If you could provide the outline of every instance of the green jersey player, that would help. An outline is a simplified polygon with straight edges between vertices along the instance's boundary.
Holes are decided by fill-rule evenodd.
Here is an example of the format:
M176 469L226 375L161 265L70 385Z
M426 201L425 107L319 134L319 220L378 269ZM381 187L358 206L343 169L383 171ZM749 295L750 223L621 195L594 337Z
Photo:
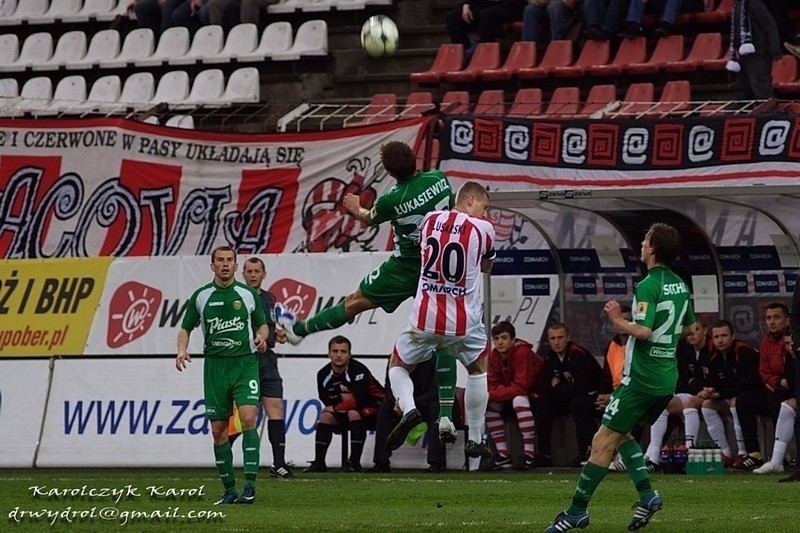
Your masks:
M633 303L633 322L629 322L622 316L620 304L613 299L603 307L616 331L630 335L627 345L622 382L610 397L602 418L602 425L593 439L590 458L583 468L570 506L558 516L545 532L561 532L576 528L584 528L589 524L588 504L595 490L607 472L614 452L618 451L639 494L639 500L634 506L634 514L628 526L628 530L637 530L647 525L652 515L662 507L662 500L652 488L642 449L630 433L634 426L653 423L672 398L677 380L676 349L679 338L695 321L689 288L668 266L677 257L681 244L680 233L674 228L664 223L654 223L649 229L642 243L641 259L647 267L649 274L636 286Z
M216 504L253 503L255 499L255 479L258 471L260 442L256 426L259 401L259 369L256 351L264 351L267 346L268 329L263 307L254 289L234 279L237 266L235 251L229 247L223 246L213 250L211 257L211 269L214 274L213 281L197 289L190 297L177 339L178 353L175 364L178 371L183 371L192 360L188 352L190 332L199 325L204 333L204 392L206 416L211 426L217 468L225 489L224 495ZM232 452L228 437L228 420L232 413L234 401L238 408L242 426L242 442L245 476L245 486L241 495L236 494Z
M394 230L394 248L392 256L364 277L357 288L338 304L322 311L305 321L299 320L280 304L276 306L277 322L284 329L289 343L297 344L308 334L338 328L362 312L380 307L391 314L402 302L416 294L420 271L419 227L425 215L431 211L449 209L453 206L453 192L444 173L437 170L418 172L416 168L416 155L406 143L394 141L381 146L381 161L386 170L397 182L392 188L377 199L371 209L362 208L358 195L348 193L342 201L346 211L366 225L378 225L388 221ZM439 361L437 374L441 407L440 436L445 442L455 442L455 426L451 424L456 379L454 358L443 349L436 353Z

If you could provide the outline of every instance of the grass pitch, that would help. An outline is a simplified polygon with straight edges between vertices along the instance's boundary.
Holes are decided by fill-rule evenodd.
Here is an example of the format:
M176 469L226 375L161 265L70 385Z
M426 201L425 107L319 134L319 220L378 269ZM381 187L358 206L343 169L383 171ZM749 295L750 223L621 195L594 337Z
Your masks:
M474 473L454 472L439 474L400 471L389 474L299 474L295 480L267 479L266 468L257 484L257 502L253 505L213 506L222 489L214 470L0 470L0 532L70 531L195 532L364 531L542 531L568 503L579 471ZM728 473L720 477L667 475L653 475L654 486L664 498L665 508L655 515L646 532L795 532L800 526L800 484L777 484L779 477ZM636 494L626 474L608 473L589 507L591 521L588 532L625 532ZM208 512L225 514L202 517ZM23 511L39 513L37 518Z

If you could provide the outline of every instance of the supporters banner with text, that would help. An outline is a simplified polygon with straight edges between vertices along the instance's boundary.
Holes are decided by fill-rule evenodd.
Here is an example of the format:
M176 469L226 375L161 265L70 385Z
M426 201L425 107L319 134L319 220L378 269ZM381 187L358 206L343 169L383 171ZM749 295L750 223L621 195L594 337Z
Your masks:
M244 253L262 253L388 250L390 243L388 228L367 228L347 214L341 204L346 193L358 193L366 205L395 184L380 164L379 147L389 141L403 141L418 150L428 118L326 132L289 134L227 134L173 129L116 119L58 120L0 120L0 258L40 258L57 257L207 255L216 245L229 244Z
M102 293L111 258L64 258L45 260L0 260L0 293L0 356L22 356L81 355Z
M444 117L444 127L440 134L440 166L451 178L491 181L493 188L510 190L527 189L579 189L706 186L800 185L797 165L800 161L800 118L784 115L704 117L623 120L564 120L492 118L465 116Z

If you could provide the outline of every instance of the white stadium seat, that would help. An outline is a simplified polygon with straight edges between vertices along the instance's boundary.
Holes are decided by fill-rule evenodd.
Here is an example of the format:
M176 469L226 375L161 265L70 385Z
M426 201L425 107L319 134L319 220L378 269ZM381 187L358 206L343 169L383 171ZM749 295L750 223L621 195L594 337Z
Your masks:
M16 34L7 34L0 35L0 66L11 64L16 61L19 55L19 39Z
M109 14L117 7L117 0L86 0L83 4L82 8L77 13L65 15L60 19L64 22L70 23L77 22L86 22L94 18ZM120 0L124 3L127 3L127 0Z
M277 61L280 60L298 60L302 56L324 56L328 54L328 38L327 25L324 20L310 20L305 22L299 27L292 46L287 52L273 54L272 59Z
M100 61L99 66L102 68L124 68L129 64L135 63L135 61L150 57L154 54L155 38L152 29L148 28L137 28L130 31L126 36L119 54L116 58Z
M120 35L118 31L114 29L106 29L98 32L93 36L89 45L86 55L81 59L77 61L69 62L65 65L67 70L76 70L89 69L103 61L115 58L119 55L120 47Z
M150 103L152 105L156 105L161 103L176 104L184 101L187 97L189 93L189 78L187 73L183 71L172 71L165 74L160 78L154 95Z
M232 58L238 55L253 52L256 48L259 36L257 25L250 23L242 23L233 27L228 33L227 39L223 48L218 54L201 58L203 63L213 64L230 62Z
M28 24L52 24L59 20L63 20L63 17L74 14L80 11L82 4L82 0L52 0L49 7L45 13L41 15L28 17Z
M154 98L155 83L153 74L148 72L138 72L129 76L125 81L118 102L118 110L130 107L137 110L145 109L151 106L150 102Z
M240 62L257 62L262 61L276 53L286 52L290 49L293 42L293 30L291 24L285 21L280 21L271 23L265 28L258 46L253 52L244 54L237 54L236 59Z
M192 84L191 90L185 101L175 106L176 108L186 108L198 106L206 106L210 107L217 106L221 103L220 99L224 92L225 88L224 73L219 69L207 69L199 73L195 78Z
M246 67L235 70L230 76L224 92L221 98L222 102L227 104L240 103L256 103L260 101L260 78L258 69L254 67Z
M59 39L56 45L55 50L51 58L46 61L31 65L32 70L39 71L57 70L61 66L63 66L70 62L79 61L85 56L87 49L87 41L86 34L81 31L71 31L63 34Z
M0 0L0 18L12 18L13 14L17 7L17 0Z
M171 55L168 59L169 65L191 65L205 57L213 56L220 53L224 44L224 31L221 25L209 25L200 27L195 33L189 50L184 56Z
M165 126L178 128L185 129L194 129L194 120L193 116L189 115L175 115L166 120Z
M363 10L365 7L365 0L332 0L332 6L336 8L337 11L346 11Z
M20 97L16 104L9 109L6 113L15 116L19 116L23 114L27 111L32 111L44 108L51 101L53 89L52 86L52 81L49 77L42 76L31 78L25 82L20 93Z
M16 8L11 16L0 18L0 25L11 25L16 26L27 21L32 17L40 16L45 13L49 6L49 0L18 0Z
M187 27L171 27L162 33L158 41L156 50L150 57L133 61L136 67L149 66L157 66L167 62L169 58L183 56L188 52L190 44L190 35Z
M85 78L81 75L70 75L60 80L57 85L53 94L53 98L47 106L33 114L50 115L57 115L66 112L70 112L70 108L75 107L86 101L87 86Z
M107 75L99 78L94 82L88 95L85 102L74 107L69 110L70 113L85 113L92 112L109 113L118 108L118 103L121 91L121 78L117 75Z
M9 109L13 107L17 102L19 98L19 88L17 80L13 78L0 79L0 114L4 114Z
M53 41L50 32L38 32L30 35L24 41L19 55L15 62L4 65L0 65L0 72L16 72L23 71L32 64L44 63L53 55Z
M107 12L101 12L96 14L95 18L99 21L113 21L116 17L130 15L127 9L131 4L131 0L118 0L118 3L116 3L114 8Z

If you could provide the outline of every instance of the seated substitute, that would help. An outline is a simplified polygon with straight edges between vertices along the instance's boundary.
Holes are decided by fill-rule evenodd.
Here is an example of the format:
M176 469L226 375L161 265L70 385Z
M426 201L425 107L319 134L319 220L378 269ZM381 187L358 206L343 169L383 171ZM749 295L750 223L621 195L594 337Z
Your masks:
M492 340L494 347L489 356L488 381L489 402L486 413L486 422L487 430L494 443L497 454L493 461L496 469L512 466L512 462L506 441L505 424L503 420L503 413L513 413L521 433L525 466L529 468L534 466L535 448L535 422L531 407L531 397L544 360L533 351L533 347L529 342L517 338L514 326L509 321L501 321L492 328Z
M324 405L317 423L315 445L315 460L303 471L308 472L327 472L326 455L334 433L340 433L344 428L350 431L350 456L348 461L342 465L342 471L358 472L362 470L360 462L368 427L375 427L375 419L379 405L386 397L384 389L363 363L351 358L351 342L345 336L337 335L328 342L328 355L331 361L318 372L317 379L319 397Z

